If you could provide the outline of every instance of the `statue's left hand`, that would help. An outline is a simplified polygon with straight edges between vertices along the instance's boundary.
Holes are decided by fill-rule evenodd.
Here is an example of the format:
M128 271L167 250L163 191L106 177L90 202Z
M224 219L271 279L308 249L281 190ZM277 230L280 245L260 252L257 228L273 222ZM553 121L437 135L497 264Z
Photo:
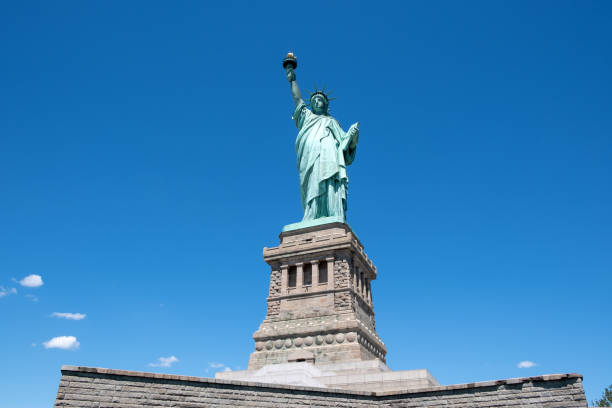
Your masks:
M349 137L351 137L351 141L349 146L351 149L355 149L357 145L360 131L359 130L359 122L358 122L354 124L353 124L349 130Z

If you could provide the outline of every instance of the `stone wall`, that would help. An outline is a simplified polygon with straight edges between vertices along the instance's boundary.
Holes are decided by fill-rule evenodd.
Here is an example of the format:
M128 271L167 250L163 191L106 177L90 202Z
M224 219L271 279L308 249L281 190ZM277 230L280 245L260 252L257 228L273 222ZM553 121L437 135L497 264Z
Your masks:
M342 288L349 288L352 282L351 279L351 272L352 262L351 255L347 253L342 253L337 255L334 264L334 287L339 289Z
M360 408L373 407L404 408L412 407L445 408L531 407L538 408L587 408L582 385L582 377L578 374L565 374L436 387L398 393L359 392L229 381L204 378L81 367L63 366L55 407L107 408L173 407L177 408L230 407L312 407Z
M277 297L281 295L281 272L278 266L277 266L271 270L270 278L269 297Z
M519 407L556 408L575 407L586 408L587 404L582 385L582 377L577 374L562 374L484 382L480 383L452 385L451 386L435 387L433 391L417 392L401 395L395 392L387 393L379 393L378 406L391 408L400 407L405 408L418 407L439 408L468 407L472 408L505 407Z

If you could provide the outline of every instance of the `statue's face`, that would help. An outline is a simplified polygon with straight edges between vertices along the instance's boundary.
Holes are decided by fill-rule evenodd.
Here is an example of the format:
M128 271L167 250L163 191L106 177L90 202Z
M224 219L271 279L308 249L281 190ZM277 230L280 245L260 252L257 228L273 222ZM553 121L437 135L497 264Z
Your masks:
M325 114L327 111L327 102L323 96L319 95L315 95L311 100L311 103L310 103L312 110L315 114Z

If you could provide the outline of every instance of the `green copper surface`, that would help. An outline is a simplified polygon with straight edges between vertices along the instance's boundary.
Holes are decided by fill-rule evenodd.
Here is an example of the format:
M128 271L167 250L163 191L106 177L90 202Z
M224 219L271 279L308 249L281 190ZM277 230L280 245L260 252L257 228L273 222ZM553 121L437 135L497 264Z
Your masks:
M296 79L295 70L290 64L285 67L295 107L292 118L295 122L298 129L298 133L295 144L300 184L301 199L304 215L301 222L284 226L285 231L332 222L346 222L348 179L346 167L354 162L359 134L359 122L353 124L347 132L343 131L337 120L329 114L329 99L323 91L317 91L310 97L310 109L303 100Z

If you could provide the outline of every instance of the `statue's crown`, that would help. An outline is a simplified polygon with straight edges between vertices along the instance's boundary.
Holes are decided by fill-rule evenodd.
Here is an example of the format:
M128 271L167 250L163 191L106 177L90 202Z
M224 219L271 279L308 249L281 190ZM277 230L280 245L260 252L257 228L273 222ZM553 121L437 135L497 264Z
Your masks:
M329 98L328 98L327 94L322 91L317 90L311 94L310 98L311 100L314 96L319 95L323 96L326 100L327 101L329 102Z
M329 95L333 92L331 91L330 91L326 93L325 90L325 85L321 90L317 89L316 84L315 84L314 88L314 92L311 93L310 96L309 100L312 100L313 97L317 95L320 95L325 98L325 100L329 103L330 101L336 99L334 98L330 98Z

